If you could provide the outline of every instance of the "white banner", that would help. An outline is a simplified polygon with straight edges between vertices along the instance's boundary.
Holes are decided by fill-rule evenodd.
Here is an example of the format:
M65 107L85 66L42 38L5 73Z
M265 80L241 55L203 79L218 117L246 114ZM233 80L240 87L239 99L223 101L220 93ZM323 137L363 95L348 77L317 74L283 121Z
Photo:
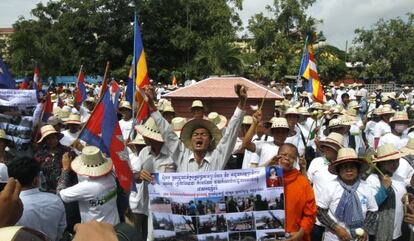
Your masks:
M202 241L213 240L238 240L285 240L285 234L284 224L285 220L283 179L281 169L273 167L242 170L230 170L210 172L184 173L153 173L149 186L151 213L153 222L154 240L178 240L189 241L198 240Z
M37 99L36 94L36 90L25 90L5 89L0 89L0 106L36 106L38 102Z

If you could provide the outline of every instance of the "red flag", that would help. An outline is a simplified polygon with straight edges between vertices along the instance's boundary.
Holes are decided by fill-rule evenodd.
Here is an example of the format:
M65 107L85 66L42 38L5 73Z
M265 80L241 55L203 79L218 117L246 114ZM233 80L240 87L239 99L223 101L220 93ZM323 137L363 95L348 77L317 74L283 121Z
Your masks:
M81 105L83 101L87 98L87 94L86 90L84 74L82 70L82 68L79 73L78 79L76 92L75 96L75 100L77 104Z
M50 91L48 91L46 96L46 100L44 104L42 116L42 120L45 124L48 121L49 117L53 115L53 104L51 100L51 95Z
M42 89L41 83L39 79L39 70L37 66L35 66L34 72L33 83L34 81L33 85L34 85L33 89L40 90Z

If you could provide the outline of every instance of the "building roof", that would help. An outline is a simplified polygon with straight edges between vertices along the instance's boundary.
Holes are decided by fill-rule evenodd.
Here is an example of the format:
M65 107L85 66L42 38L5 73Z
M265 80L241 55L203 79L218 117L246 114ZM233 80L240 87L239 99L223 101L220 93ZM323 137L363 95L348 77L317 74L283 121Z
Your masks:
M190 98L192 99L196 98L205 99L214 98L233 99L238 98L234 91L234 84L241 84L245 85L248 89L248 98L255 99L262 99L266 95L266 99L281 99L283 98L282 94L278 91L271 89L247 79L242 77L211 77L200 81L195 84L188 86L184 87L164 95L164 98Z
M12 34L14 32L13 28L0 28L0 34Z

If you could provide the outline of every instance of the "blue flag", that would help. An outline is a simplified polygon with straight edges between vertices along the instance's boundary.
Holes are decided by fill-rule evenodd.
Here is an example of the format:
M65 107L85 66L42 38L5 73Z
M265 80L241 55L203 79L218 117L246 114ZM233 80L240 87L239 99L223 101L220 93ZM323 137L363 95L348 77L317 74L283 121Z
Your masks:
M0 58L0 89L14 89L16 88L16 84L8 69L6 65L3 61L1 57Z

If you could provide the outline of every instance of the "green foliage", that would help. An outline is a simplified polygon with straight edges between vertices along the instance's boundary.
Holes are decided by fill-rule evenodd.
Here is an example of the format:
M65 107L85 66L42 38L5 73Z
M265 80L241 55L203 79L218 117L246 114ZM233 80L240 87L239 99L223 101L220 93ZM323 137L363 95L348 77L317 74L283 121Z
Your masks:
M238 55L231 44L236 38L236 31L241 27L241 21L234 9L241 9L242 0L154 0L150 1L142 0L63 0L59 1L50 1L44 6L41 2L31 11L36 20L19 19L14 25L15 33L11 36L10 57L10 66L15 75L23 75L33 70L33 61L37 61L43 76L72 75L78 71L82 63L87 74L103 74L106 61L111 61L111 75L120 78L126 78L129 69L133 47L133 23L134 8L138 14L150 74L151 78L169 81L171 73L164 73L174 71L181 74L180 78L194 78L206 75L205 70L199 68L198 60L209 51L201 49L210 46L220 37L224 37L228 42L223 44L230 49L221 48L220 60L208 62L219 62ZM239 67L231 63L227 65L211 66L203 66L225 73L230 73ZM230 57L225 57L223 53L229 53Z
M354 33L358 34L354 40L355 47L350 50L351 54L351 60L354 62L363 62L364 67L357 70L355 74L359 77L380 78L384 78L389 80L394 79L405 82L414 80L414 61L413 57L414 49L414 13L407 13L408 19L406 22L400 18L392 19L386 21L382 19L377 22L372 28L367 30L363 29L356 29Z

